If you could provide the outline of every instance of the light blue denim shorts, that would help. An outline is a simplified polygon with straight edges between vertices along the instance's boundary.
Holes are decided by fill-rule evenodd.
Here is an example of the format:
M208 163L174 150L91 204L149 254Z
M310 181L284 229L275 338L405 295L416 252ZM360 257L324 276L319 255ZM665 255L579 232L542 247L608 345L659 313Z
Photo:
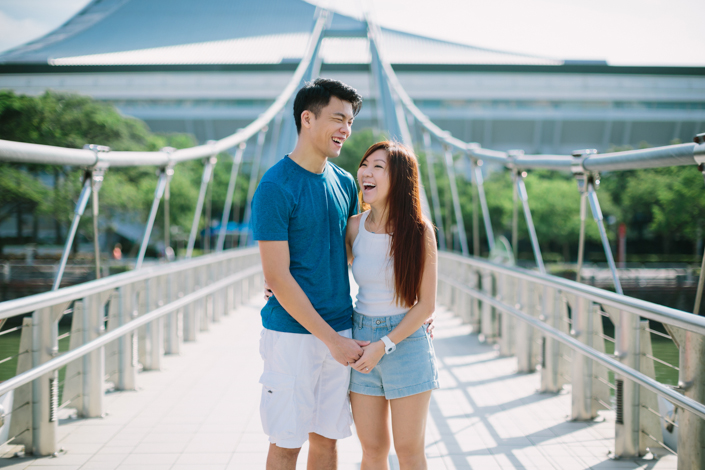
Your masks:
M395 351L382 357L376 366L368 374L363 374L351 368L350 391L366 395L377 396L383 396L387 399L396 399L439 388L438 374L432 341L426 330L426 324L398 344ZM406 314L378 317L367 316L353 312L353 339L374 342L389 334L402 320Z

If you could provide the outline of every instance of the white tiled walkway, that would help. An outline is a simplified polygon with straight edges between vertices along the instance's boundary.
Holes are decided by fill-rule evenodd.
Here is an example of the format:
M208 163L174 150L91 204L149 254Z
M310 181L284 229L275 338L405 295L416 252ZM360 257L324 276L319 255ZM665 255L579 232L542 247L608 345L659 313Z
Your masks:
M165 357L163 372L143 372L138 378L139 391L111 393L107 397L108 416L103 419L65 421L60 426L60 443L67 452L57 458L29 459L0 459L0 466L16 469L47 467L68 470L140 470L188 470L263 469L268 443L261 429L258 410L260 388L258 381L262 366L258 350L261 300L254 300L248 305L240 308L199 336L198 342L184 344L181 355ZM434 342L441 372L442 389L434 392L427 432L427 453L431 469L637 469L675 469L675 458L670 457L657 461L612 461L606 454L613 445L613 421L609 413L604 422L574 423L565 420L571 406L569 394L552 395L535 393L540 380L537 374L517 375L515 358L500 358L492 347L480 344L468 328L447 312L440 310ZM356 437L339 442L340 469L360 469L361 451ZM298 463L305 468L306 451L304 447ZM392 455L392 469L397 465Z

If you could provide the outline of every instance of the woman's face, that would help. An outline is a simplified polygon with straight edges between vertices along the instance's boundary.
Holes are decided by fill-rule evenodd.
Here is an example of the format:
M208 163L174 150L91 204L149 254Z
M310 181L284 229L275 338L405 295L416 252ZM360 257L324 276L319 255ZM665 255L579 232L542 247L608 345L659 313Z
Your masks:
M368 204L380 207L383 207L386 202L389 192L390 187L389 174L387 170L388 164L388 156L386 150L380 149L371 154L363 161L358 170L357 176L359 185L362 190L363 201Z

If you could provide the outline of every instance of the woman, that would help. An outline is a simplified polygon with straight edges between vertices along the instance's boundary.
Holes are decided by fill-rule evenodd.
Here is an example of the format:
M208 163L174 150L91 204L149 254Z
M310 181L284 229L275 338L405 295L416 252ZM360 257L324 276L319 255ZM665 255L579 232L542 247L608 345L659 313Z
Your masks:
M351 218L348 223L346 237L348 256L355 280L359 287L353 320L353 338L370 341L361 358L352 365L350 394L353 416L363 451L361 470L387 469L392 434L401 469L426 469L424 436L426 420L432 390L438 388L438 378L432 341L423 322L433 313L435 307L437 274L437 255L434 229L422 215L418 166L412 151L398 143L385 141L372 145L362 158L357 175L364 212ZM388 418L391 409L391 434Z

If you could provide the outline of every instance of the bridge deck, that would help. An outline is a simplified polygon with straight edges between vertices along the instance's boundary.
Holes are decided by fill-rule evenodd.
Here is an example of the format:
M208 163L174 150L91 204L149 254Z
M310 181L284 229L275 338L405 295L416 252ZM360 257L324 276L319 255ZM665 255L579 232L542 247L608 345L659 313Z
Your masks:
M50 466L62 469L185 470L263 469L268 443L262 432L258 412L260 388L258 381L262 366L258 352L260 300L253 300L201 334L197 343L184 343L181 355L165 357L163 372L142 372L138 378L139 392L113 392L106 397L108 414L104 419L62 421L60 428L60 443L67 452L57 458L0 460L0 465L13 469L37 468ZM613 446L613 415L606 413L604 422L576 423L565 421L570 409L569 393L555 395L535 393L539 383L538 374L517 375L515 358L501 358L493 347L481 344L457 318L442 309L438 317L435 344L441 373L442 389L434 392L427 431L427 453L431 469L614 469L676 469L676 459L670 456L657 461L610 460L606 454ZM359 469L361 454L359 442L353 437L339 442L340 469ZM299 460L299 466L305 469L306 453L305 447ZM392 468L398 468L392 454Z

